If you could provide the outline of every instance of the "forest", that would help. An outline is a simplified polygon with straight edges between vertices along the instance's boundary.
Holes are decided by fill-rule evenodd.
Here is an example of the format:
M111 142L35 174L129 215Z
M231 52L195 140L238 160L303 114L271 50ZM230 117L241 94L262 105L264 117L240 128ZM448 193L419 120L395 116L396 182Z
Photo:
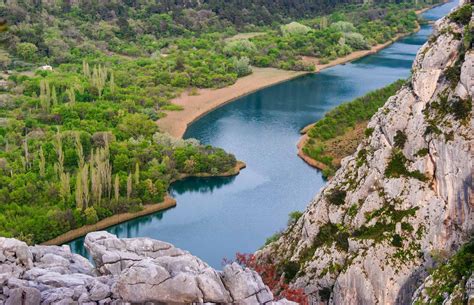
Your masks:
M159 105L159 99L140 91L138 85L125 86L126 81L112 70L99 65L91 67L85 61L82 67L65 66L54 72L44 72L32 77L22 76L9 77L13 87L10 93L2 95L0 142L0 236L14 236L33 243L45 241L67 231L99 220L117 213L140 210L142 205L162 202L171 181L184 175L190 176L201 173L217 174L229 172L236 164L236 158L220 149L202 145L194 139L187 140L175 139L159 132L154 120L153 105Z
M252 66L311 71L315 67L302 61L301 56L317 57L322 63L394 38L399 34L409 33L417 28L417 17L413 10L432 5L431 1L408 1L404 2L378 1L374 4L361 4L356 1L341 1L344 9L326 1L279 1L272 7L269 1L243 1L244 9L234 9L243 3L236 1L206 1L202 2L186 1L118 1L114 2L80 1L49 2L26 1L0 2L0 67L4 72L0 72L0 235L19 238L30 243L39 243L86 224L91 224L117 213L140 210L146 204L162 202L171 182L180 177L202 174L219 175L234 170L237 158L221 149L201 144L195 140L174 139L159 130L155 122L171 111L179 111L181 107L171 104L172 99L187 90L224 87L234 83L238 78L252 73ZM247 39L235 39L236 33L254 31ZM232 18L231 8L244 14L247 18ZM37 69L43 65L52 65L51 69ZM269 20L265 19L265 11L269 12Z

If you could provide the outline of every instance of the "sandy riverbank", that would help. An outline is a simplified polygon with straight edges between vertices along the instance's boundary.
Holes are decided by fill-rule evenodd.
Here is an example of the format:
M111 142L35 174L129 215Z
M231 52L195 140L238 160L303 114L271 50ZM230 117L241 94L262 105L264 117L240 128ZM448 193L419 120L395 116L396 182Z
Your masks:
M236 83L230 86L218 89L199 89L196 95L190 95L186 92L179 97L172 100L171 102L184 108L180 111L167 111L167 116L158 120L157 123L161 130L168 133L172 136L182 138L188 126L208 113L220 107L237 99L267 87L310 73L316 73L328 68L353 61L378 52L387 47L399 39L413 33L409 33L399 35L386 43L377 45L368 50L357 51L324 64L319 64L319 59L305 56L302 57L304 62L315 64L315 72L290 71L271 68L258 68L254 67L252 74L237 80Z
M88 233L105 229L112 226L138 217L143 216L168 209L176 206L176 200L167 195L162 203L154 204L144 205L142 210L137 212L131 212L123 213L111 216L101 220L95 224L89 225L84 226L67 232L51 240L41 243L44 245L60 245L68 242L85 235Z
M95 224L84 226L67 232L55 238L42 243L42 245L60 245L71 241L92 232L102 230L129 220L169 209L175 207L177 204L175 199L168 195L166 195L162 203L144 205L142 210L135 212L130 212L114 215L101 220ZM200 174L192 174L194 175L183 174L173 180L173 182L191 177L228 177L238 175L242 169L246 167L245 163L241 161L237 161L235 167L228 171L217 175L207 174L208 173Z
M186 92L171 102L184 108L182 111L168 111L167 116L158 120L157 123L161 130L166 132L175 137L182 137L189 125L211 111L218 108L239 98L264 88L305 74L305 72L288 71L271 68L253 68L253 74L238 79L236 83L230 86L218 89L198 89L198 95L191 96Z

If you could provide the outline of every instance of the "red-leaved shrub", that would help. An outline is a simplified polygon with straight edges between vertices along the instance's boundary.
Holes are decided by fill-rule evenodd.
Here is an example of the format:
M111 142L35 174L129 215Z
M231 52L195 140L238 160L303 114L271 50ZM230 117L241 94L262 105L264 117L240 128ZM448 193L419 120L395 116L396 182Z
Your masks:
M292 289L285 281L284 277L278 274L276 265L269 263L258 263L254 255L252 254L237 253L236 256L235 262L242 266L255 270L261 277L265 285L269 287L276 299L280 299L285 298L291 301L296 302L302 305L308 305L308 298L302 289ZM226 259L224 259L222 263L227 264L233 262Z

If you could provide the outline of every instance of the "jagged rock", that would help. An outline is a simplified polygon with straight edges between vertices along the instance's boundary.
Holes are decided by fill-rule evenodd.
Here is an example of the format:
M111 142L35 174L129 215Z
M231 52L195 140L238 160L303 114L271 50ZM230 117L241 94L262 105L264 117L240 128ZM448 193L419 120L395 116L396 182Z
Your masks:
M39 305L41 301L41 295L40 291L34 288L24 287L20 288L16 288L9 291L9 296L5 303L5 305L15 305L19 304L26 305Z
M472 166L474 159L474 127L471 108L456 113L450 104L457 101L456 96L472 100L474 91L474 54L472 50L461 56L463 28L445 18L435 24L435 36L420 49L414 62L412 79L375 114L367 126L373 129L371 136L363 140L354 154L344 159L338 172L312 201L298 221L277 240L255 254L259 262L272 262L278 267L289 261L297 262L300 269L291 283L292 288L302 288L310 296L310 304L409 304L414 292L432 264L432 252L444 251L451 255L474 231L474 202L472 198ZM386 171L393 158L402 155L407 160L403 162L403 174L393 175ZM333 205L328 199L328 194L335 190L344 190L344 204ZM451 83L458 78L447 77L447 71L459 60L463 61L458 83ZM403 147L394 147L397 133L407 137Z
M195 256L170 244L148 238L120 239L114 235L106 232L93 232L86 235L86 246L95 261L96 269L88 260L71 252L68 246L35 246L29 247L23 242L13 239L0 238L0 304L179 304L202 303L237 304L263 304L290 305L295 303L284 300L273 302L273 294L263 283L259 275L250 269L244 269L236 264L226 266L222 272L215 270Z
M30 252L26 243L13 239L0 237L1 258L5 261L11 262L15 263L15 262L28 268L32 266L32 256Z

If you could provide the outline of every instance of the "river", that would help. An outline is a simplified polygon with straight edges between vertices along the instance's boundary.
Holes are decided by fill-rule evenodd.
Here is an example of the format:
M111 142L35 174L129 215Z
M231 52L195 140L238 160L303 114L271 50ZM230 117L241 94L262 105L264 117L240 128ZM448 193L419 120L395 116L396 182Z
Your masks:
M409 78L411 66L417 51L426 42L432 26L424 25L419 32L400 40L378 53L347 64L334 67L317 74L306 75L262 90L237 100L210 113L190 126L186 132L185 138L197 138L203 143L223 148L248 164L239 176L228 178L209 178L189 179L174 183L169 192L179 203L176 208L139 218L111 227L109 231L121 237L149 237L169 242L198 256L215 268L221 268L222 258L233 258L236 252L253 252L263 245L267 237L284 228L290 212L296 210L302 211L325 183L320 172L310 167L297 157L296 144L299 140L301 128L321 118L327 111L344 102L391 83L395 80ZM426 19L435 20L445 15L456 5L454 1L428 11L423 14ZM74 252L87 255L81 238L69 243Z

